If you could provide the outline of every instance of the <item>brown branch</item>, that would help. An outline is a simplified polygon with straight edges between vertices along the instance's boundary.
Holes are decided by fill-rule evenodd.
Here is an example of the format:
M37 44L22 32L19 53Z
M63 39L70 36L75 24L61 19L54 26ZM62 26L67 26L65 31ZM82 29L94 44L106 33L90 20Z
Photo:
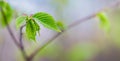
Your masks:
M25 51L22 38L24 37L22 37L23 35L22 31L23 29L26 25L26 24L20 27L20 35L19 40L20 44L20 48L23 56L26 60L27 61L27 55Z
M23 34L22 32L23 28L27 25L24 25L20 27L20 35L19 40L21 48L24 49L24 48L23 45L24 47L22 39L23 37L22 38Z

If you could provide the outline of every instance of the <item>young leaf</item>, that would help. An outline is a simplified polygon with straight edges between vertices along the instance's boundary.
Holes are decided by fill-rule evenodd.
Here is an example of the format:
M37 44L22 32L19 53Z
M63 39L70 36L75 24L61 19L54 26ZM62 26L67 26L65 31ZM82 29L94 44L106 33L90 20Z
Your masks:
M39 34L40 27L34 20L34 23L35 27L34 27Z
M4 6L4 1L0 1L0 7Z
M62 30L65 30L65 25L62 23L64 22L58 21L57 22L58 27Z
M34 20L30 19L29 20L28 22L27 20L26 27L26 34L28 38L28 39L32 40L36 40L36 35L38 30L39 32L40 28L39 26Z
M13 14L13 10L12 9L8 3L6 3L6 8L5 6L6 11L5 12L8 22L10 22L11 19Z
M26 16L21 16L17 18L16 21L16 27L17 29L21 27L25 21L26 20Z
M39 20L40 23L46 27L53 30L60 32L60 30L57 25L55 21L52 16L48 14L43 12L41 12L34 14L33 17L34 18L38 20Z
M1 13L0 14L1 19L0 20L1 20L1 23L4 28L7 25L7 23L9 24L12 18L13 12L12 8L10 7L10 5L7 3L6 2L0 1L0 7L2 9L2 11L0 11ZM8 22L5 22L5 20ZM4 12L2 13L2 12ZM4 18L4 17L6 17ZM5 18L7 18L5 19ZM4 13L4 14L3 14ZM4 15L4 16L3 15Z
M104 12L101 12L97 14L97 16L100 20L100 24L101 28L102 28L107 32L111 31L110 30L110 23L108 19L108 18Z

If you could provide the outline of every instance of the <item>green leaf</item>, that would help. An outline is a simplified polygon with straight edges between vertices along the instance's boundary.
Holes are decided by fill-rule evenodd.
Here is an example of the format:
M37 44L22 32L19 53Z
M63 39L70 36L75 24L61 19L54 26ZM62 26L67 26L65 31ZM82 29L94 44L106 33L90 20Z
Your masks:
M26 19L26 16L21 16L17 18L16 21L16 25L17 29L21 27L24 23Z
M34 23L36 30L37 31L41 30L40 29L39 25L35 22Z
M110 30L110 20L109 22L107 15L103 12L101 12L97 14L97 18L98 17L100 21L100 25L102 29L103 29L107 32L111 31Z
M40 29L39 25L32 19L29 19L29 21L27 21L26 26L26 34L29 40L33 40L36 41L36 35L37 33Z
M0 10L0 20L1 22L0 22L4 28L7 25L7 23L9 24L12 18L13 12L12 8L10 6L7 2L0 1L0 8L3 10L2 12L3 12L2 14ZM6 23L5 20L8 22ZM3 13L4 13L4 16L3 16ZM7 18L5 19L5 18Z
M65 30L66 27L65 26L63 23L64 22L58 21L57 20L57 24L59 28L59 29L64 30Z
M52 16L48 14L43 12L41 12L34 14L33 17L34 18L38 20L39 20L40 23L46 27L53 30L60 32L60 30L57 25L53 17Z
M4 5L4 1L0 1L0 7L3 7Z

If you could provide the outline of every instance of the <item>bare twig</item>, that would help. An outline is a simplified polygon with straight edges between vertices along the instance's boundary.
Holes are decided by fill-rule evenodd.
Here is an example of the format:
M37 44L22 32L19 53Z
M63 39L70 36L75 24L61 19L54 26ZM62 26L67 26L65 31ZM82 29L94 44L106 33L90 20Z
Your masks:
M19 40L21 48L24 49L24 48L23 45L24 47L22 39L23 37L22 38L23 34L22 32L23 28L27 25L24 25L20 27L20 35Z
M22 39L23 37L22 38L23 34L22 32L23 28L27 25L26 24L20 27L20 35L19 40L20 44L20 48L24 58L27 60L27 55L25 51Z

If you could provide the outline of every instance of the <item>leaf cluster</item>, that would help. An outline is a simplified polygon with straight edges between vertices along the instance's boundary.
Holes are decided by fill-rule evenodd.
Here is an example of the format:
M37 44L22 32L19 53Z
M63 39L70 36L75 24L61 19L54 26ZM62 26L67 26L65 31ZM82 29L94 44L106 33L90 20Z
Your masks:
M26 34L28 38L28 39L32 40L36 40L36 36L37 34L40 30L40 25L38 24L41 24L45 27L49 29L54 30L58 32L62 32L61 31L60 27L63 28L62 22L61 24L60 22L58 26L58 22L56 22L54 18L49 14L44 12L39 12L37 13L36 13L31 16L21 16L16 19L16 27L19 28L23 25L26 24Z

